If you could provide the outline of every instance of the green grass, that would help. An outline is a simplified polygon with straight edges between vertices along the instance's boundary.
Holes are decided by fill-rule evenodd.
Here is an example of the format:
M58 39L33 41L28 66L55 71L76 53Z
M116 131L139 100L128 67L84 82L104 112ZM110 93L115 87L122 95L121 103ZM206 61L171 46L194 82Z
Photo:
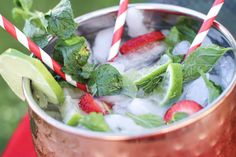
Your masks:
M0 76L0 154L4 149L11 135L19 122L20 118L25 114L27 107L26 103L19 100L12 92L8 87L6 83L5 83ZM73 6L75 17L85 13L102 8L112 6L118 4L118 0L90 0L92 1L86 0L71 0ZM14 48L19 50L25 53L29 52L14 39L4 31L0 28L0 53L4 52L7 48ZM16 23L11 16L11 10L13 6L12 0L0 0L1 2L0 9L0 13L3 15L19 27L22 28L23 22ZM34 0L34 8L38 10L46 11L53 7L53 6L59 2L59 0ZM140 2L143 0L134 0L131 2Z

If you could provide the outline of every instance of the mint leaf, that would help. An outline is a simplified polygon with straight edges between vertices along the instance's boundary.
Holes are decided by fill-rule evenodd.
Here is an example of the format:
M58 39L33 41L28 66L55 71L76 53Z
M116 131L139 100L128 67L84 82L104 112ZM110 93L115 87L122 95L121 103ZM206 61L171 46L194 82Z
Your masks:
M203 79L208 89L209 96L208 99L208 103L210 103L214 101L215 99L219 97L222 92L222 88L214 83L213 81L207 79L206 75L203 71L199 70L199 72L201 75L201 76Z
M73 12L71 6L71 4L69 0L61 0L59 4L53 9L48 12L45 16L48 21L48 30L50 34L58 36L60 38L65 39L71 37L75 32L77 26L75 22L74 21L74 17Z
M30 10L32 6L33 2L33 0L14 0L15 7L16 5L18 8L22 8L24 10Z
M14 19L18 21L22 20L21 19L21 18L26 19L28 19L30 17L29 12L26 11L20 8L16 7L14 9L13 7L12 13L13 19Z
M21 18L26 19L30 18L31 16L31 12L29 10L31 9L33 2L32 0L14 0L14 5L17 7L13 8L12 13L13 18L16 20L20 20Z
M54 55L59 62L64 62L63 71L66 73L72 76L73 79L79 82L83 83L89 78L90 74L93 70L93 66L91 65L87 65L87 61L89 57L90 53L88 49L87 48L86 39L83 37L76 36L72 36L71 38L64 40L59 40L56 45L55 48L55 55Z
M80 120L80 124L85 127L91 130L96 131L100 131L105 132L110 130L109 126L108 125L105 121L104 116L100 113L93 113L95 112L91 113L90 114L85 116Z
M177 25L175 25L178 30L179 30L180 34L181 41L182 40L189 40L187 41L192 42L194 39L196 35L196 31L197 31L199 27L199 23L197 21L192 19L193 18L183 17L185 16L181 17L180 18L176 24Z
M27 20L26 20L23 31L26 35L30 38L38 45L42 48L44 48L48 43L48 39L47 28L48 24L46 19L44 18L44 14L40 12L38 12L34 13L34 16L33 16Z
M174 26L174 28L173 26L169 33L166 37L164 41L166 42L169 47L173 47L178 43L181 41L180 34L179 30Z
M118 70L112 66L108 64L103 64L105 65L101 65L94 70L91 75L88 83L89 91L94 95L99 96L103 96L116 94L120 92L122 88L123 83L122 81L122 77Z
M229 50L231 49L229 48L225 48L215 45L211 45L213 46L205 47L201 47L196 50L188 56L188 57L183 63L183 68L184 82L188 82L192 80L196 79L200 76L199 71L200 70L202 70L204 73L207 72L212 69L221 56Z
M73 126L77 126L82 118L83 118L83 115L79 114L80 113L77 113L73 114L71 118L68 120L67 125Z
M127 116L133 119L137 125L139 125L145 128L154 128L165 124L162 118L159 116L152 114L136 115L129 113L127 113Z
M188 117L189 115L186 113L182 112L178 112L174 114L172 119L170 123L175 123L173 122L179 121L183 119Z
M172 54L173 50L174 49L170 47L168 48L167 49L165 53L172 59L173 63L182 63L180 62L184 59L184 55L174 55Z

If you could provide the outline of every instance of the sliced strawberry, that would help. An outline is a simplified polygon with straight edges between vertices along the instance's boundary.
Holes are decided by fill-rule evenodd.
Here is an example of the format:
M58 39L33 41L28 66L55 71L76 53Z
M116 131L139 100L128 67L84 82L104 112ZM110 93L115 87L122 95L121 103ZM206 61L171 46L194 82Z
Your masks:
M106 107L106 103L102 102L98 100L95 100L91 94L85 93L80 99L79 105L82 110L87 113L95 112L98 113L108 114L109 112L108 113L108 108Z
M169 122L173 119L173 116L177 113L185 113L189 115L191 115L197 112L203 108L203 107L194 101L188 100L184 100L176 103L169 109L168 110L164 116L164 120L168 123Z
M145 34L129 40L124 43L121 47L120 50L121 54L125 55L126 54L133 52L138 49L143 47L144 46L163 39L166 37L160 32L150 32L152 33Z

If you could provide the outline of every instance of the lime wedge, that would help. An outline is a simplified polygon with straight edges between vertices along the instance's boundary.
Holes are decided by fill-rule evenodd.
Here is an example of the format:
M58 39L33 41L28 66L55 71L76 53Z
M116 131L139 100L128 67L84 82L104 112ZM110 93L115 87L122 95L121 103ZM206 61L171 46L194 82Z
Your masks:
M145 93L151 93L157 86L161 81L162 77L162 75L166 70L169 64L173 62L172 61L171 58L167 55L163 55L158 62L151 66L152 67L145 68L135 71L130 71L125 74L125 75L129 77L129 79L133 80L133 81L139 89L141 89L145 91Z
M63 103L64 99L64 95L62 89L50 73L46 68L40 61L24 54L14 49L9 49L3 53L0 57L0 73L3 78L7 83L16 95L23 100L25 100L22 89L22 79L23 77L28 78L33 81L32 82L33 87L42 92L46 97L48 101L54 104L59 104Z
M183 81L183 77L182 68L181 64L174 63L170 63L172 64L169 64L166 72L159 86L154 92L154 94L150 97L153 98L160 106L166 105L170 102L176 98L177 98L182 95Z

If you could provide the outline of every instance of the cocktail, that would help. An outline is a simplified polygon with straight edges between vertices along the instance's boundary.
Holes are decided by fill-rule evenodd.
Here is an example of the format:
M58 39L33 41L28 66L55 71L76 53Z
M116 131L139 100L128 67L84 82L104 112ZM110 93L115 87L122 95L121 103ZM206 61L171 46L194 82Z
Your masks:
M35 75L27 74L32 81L26 78L23 79L23 92L29 107L33 137L37 152L39 156L146 156L177 156L189 156L232 156L236 153L233 149L235 142L234 126L233 122L235 118L235 105L234 98L236 94L232 91L235 87L235 55L232 51L235 47L235 42L229 32L220 24L216 22L202 46L184 60L183 58L187 51L199 25L199 19L203 19L204 15L188 9L169 5L149 4L130 5L128 13L127 24L119 54L113 62L107 63L106 59L110 48L116 8L109 8L82 16L75 20L79 25L77 32L78 36L74 36L68 40L61 40L53 37L44 49L56 59L64 64L64 71L73 76L73 68L78 68L76 64L81 63L78 74L79 81L87 84L87 93L67 84L58 76L53 74L55 79L59 82L60 86L40 63L29 63L25 65L39 65L34 68ZM9 50L1 56L1 65L5 68L10 66L4 66L6 60L12 61L12 56L19 59L15 67L20 67L23 63L19 61L26 56L15 56L19 53L15 50ZM69 55L72 51L65 49L70 46L75 46L83 63L79 62L73 65ZM3 76L11 86L15 79L9 81L8 73L2 72ZM32 61L27 57L28 62ZM67 55L59 56L66 53Z

